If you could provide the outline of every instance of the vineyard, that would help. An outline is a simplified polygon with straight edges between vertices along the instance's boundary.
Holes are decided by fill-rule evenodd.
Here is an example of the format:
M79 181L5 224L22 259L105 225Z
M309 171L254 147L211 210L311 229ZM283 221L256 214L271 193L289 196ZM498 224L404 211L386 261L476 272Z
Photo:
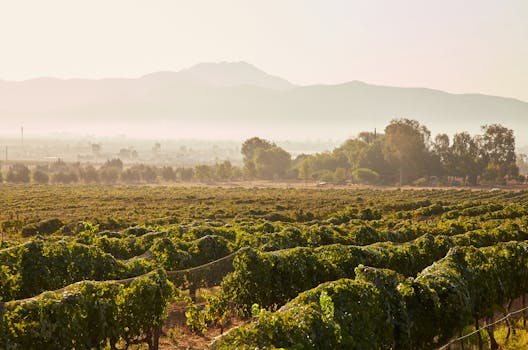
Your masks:
M478 349L519 348L515 335L523 333L528 285L528 191L451 190L242 188L151 186L16 185L2 184L0 200L0 349L185 349L189 348L236 349Z

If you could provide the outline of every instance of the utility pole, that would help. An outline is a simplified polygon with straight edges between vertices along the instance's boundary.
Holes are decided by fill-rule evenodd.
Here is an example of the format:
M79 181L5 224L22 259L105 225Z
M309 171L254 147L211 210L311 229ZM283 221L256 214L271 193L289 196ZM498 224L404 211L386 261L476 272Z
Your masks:
M24 142L24 129L22 125L21 127L21 142L22 146Z

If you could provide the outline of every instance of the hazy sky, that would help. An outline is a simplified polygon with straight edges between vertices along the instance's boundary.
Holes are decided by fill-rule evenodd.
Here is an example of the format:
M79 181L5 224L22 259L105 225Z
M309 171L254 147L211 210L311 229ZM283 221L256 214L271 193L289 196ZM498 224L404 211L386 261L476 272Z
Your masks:
M367 0L363 1L343 0L231 0L149 1L121 0L0 0L0 79L19 80L41 76L92 78L114 76L133 77L158 70L178 70L203 61L247 61L270 73L286 78L297 84L336 83L352 80L360 80L372 83L402 86L423 86L455 92L478 92L519 98L528 101L528 0Z

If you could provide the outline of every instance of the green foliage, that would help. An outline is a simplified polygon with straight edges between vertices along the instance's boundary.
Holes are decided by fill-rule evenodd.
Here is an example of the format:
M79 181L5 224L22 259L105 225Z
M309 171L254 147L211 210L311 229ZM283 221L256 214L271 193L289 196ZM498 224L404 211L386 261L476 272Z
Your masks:
M392 271L359 266L354 280L345 279L324 283L300 294L275 313L264 312L256 322L235 329L218 339L212 349L226 349L232 346L245 349L255 348L368 349L431 349L438 348L475 319L492 313L495 308L526 293L528 284L528 242L507 242L484 248L467 247L451 249L447 255L419 273L416 278L404 278Z
M12 271L10 266L6 265L0 265L0 302L4 301L13 300L19 295L21 286L21 275Z
M128 284L118 282L80 282L70 286L59 292L47 292L31 299L5 303L0 326L0 347L4 349L56 349L89 348L105 346L109 342L113 344L122 339L128 343L145 334L151 334L153 329L160 327L165 314L166 307L174 294L173 288L161 269L133 280Z
M187 310L185 313L186 319L186 323L193 331L201 333L205 332L207 329L207 322L205 313L199 311L197 305L190 301L187 304Z
M228 302L229 301L223 293L219 295L211 295L206 297L206 304L204 310L205 318L209 323L214 324L220 326L222 332L226 320L229 313Z
M155 240L166 236L166 233L162 232L150 232L140 236L129 235L113 237L107 232L102 232L95 237L93 244L105 252L112 254L115 257L119 259L129 259L144 253L152 246Z
M245 169L250 177L254 177L257 176L256 164L255 164L254 160L257 150L262 149L264 150L272 148L275 145L268 141L257 137L253 137L245 141L244 142L241 147L241 151L243 158Z
M94 247L72 242L61 241L55 242L31 241L22 245L12 247L0 251L0 263L3 267L2 269L3 281L0 285L0 300L9 300L30 297L47 290L55 290L81 280L101 280L125 278L144 273L154 268L148 264L141 264L137 259L126 263L116 260L112 255L105 253Z
M43 235L48 235L53 233L59 230L63 225L62 220L55 218L49 219L41 221L35 224L26 225L22 229L22 235L26 237L33 236L38 234Z
M172 270L176 270L184 268L190 266L191 260L191 255L187 252L177 248L173 241L168 238L160 238L155 240L153 245L149 249L152 254L154 254L156 260L158 264L164 268Z
M488 161L487 167L483 176L489 180L496 181L502 184L508 178L514 178L519 175L519 169L516 163L515 142L514 131L499 124L483 125L482 127L483 133L483 144L482 146L486 153L486 157Z
M77 235L77 242L84 244L89 244L87 245L93 244L97 234L99 230L99 225L90 223L88 222L83 222L82 224L83 228Z
M76 172L70 171L63 171L61 170L55 173L54 173L51 179L52 183L57 183L68 184L73 183L78 181L78 176Z
M18 164L11 165L8 170L6 177L6 181L8 182L19 183L26 183L30 182L30 172L29 168L25 165L16 163Z
M352 174L352 175L354 179L357 183L366 184L375 184L379 182L380 177L378 173L370 169L364 168L359 168L355 170L354 170Z
M389 163L393 163L399 168L400 174L400 184L407 184L409 180L418 178L425 172L427 153L428 153L427 144L430 138L430 132L426 127L419 124L416 120L402 119L393 120L385 129L385 135L383 147L383 153L385 158Z
M188 314L190 326L200 333L213 324L224 327L232 306L247 315L253 314L255 325L229 332L226 337L237 336L229 346L302 348L433 348L473 319L486 317L494 313L502 301L508 301L526 290L526 246L499 242L528 240L528 193L524 191L509 192L425 190L414 191L358 189L281 189L203 188L51 185L47 186L4 184L0 204L1 229L9 238L0 251L0 301L21 306L24 314L13 316L17 321L1 330L21 337L5 336L19 348L51 348L49 335L68 348L104 347L121 339L124 346L152 334L159 319L151 316L148 325L138 320L158 302L151 282L131 294L118 287L98 289L99 282L75 282L87 280L113 280L141 275L164 266L174 284L191 289L214 286L229 272L235 271L224 279L222 293L206 297L205 307L189 304ZM30 301L13 301L67 286L64 290L48 294L41 305ZM27 235L46 234L21 244L16 242L25 225ZM34 332L35 344L29 342L25 332ZM47 223L40 218L55 218L62 223L53 226L54 219ZM58 172L64 164L55 164L52 171ZM91 285L78 294L77 286ZM237 251L233 266L229 254ZM73 305L84 311L80 317ZM210 262L228 256L219 263ZM134 300L141 293L141 303ZM94 336L84 329L94 329Z
M241 349L260 348L355 349L390 349L392 344L391 339L392 329L388 309L382 302L379 292L375 287L366 282L349 280L341 280L325 284L301 294L276 313L262 312L255 323L245 327L236 328L222 337L212 348L217 349L237 348Z
M260 148L255 151L254 160L253 160L257 177L264 179L281 179L285 178L285 175L290 166L291 159L291 155L283 149L274 145L272 148L266 149Z
M448 174L461 177L471 185L476 185L478 181L478 176L483 172L487 165L487 158L480 143L480 139L476 137L471 137L466 131L461 133L458 133L453 136L453 145L449 148L448 161Z
M42 184L45 184L49 182L49 175L44 171L39 169L35 169L35 171L33 171L32 176L34 182Z
M110 184L117 182L121 172L120 168L116 166L105 166L107 167L102 167L99 171L99 176L98 176L103 183Z
M328 295L326 291L323 291L320 296L319 300L319 304L322 312L327 319L329 320L333 320L334 318L335 307L331 297Z
M267 308L283 304L301 292L314 287L323 282L345 277L354 279L356 267L362 264L368 266L392 269L406 276L413 276L422 269L444 256L453 246L490 246L504 241L528 239L528 232L520 230L518 226L507 225L502 229L464 233L450 237L441 235L435 236L427 234L413 241L402 244L394 244L390 242L376 243L369 246L348 246L336 244L313 248L295 248L265 253L250 249L243 249L238 252L233 263L234 271L223 280L223 288L234 303L235 307L243 314L248 315L252 304L256 303Z
M512 130L498 124L481 126L482 135L472 135L463 131L456 133L451 140L447 134L439 134L432 142L429 130L417 121L409 119L394 119L386 127L383 134L362 131L357 137L349 139L333 150L315 154L302 154L292 161L290 153L270 141L255 137L245 140L241 146L244 166L239 167L226 160L211 164L199 164L189 168L158 167L145 164L124 165L120 158L108 160L97 169L91 164L67 163L61 160L47 164L38 164L32 174L33 182L63 184L82 183L126 184L155 183L160 179L170 182L183 181L211 182L256 179L273 180L298 179L306 181L313 180L343 184L352 178L357 183L372 185L382 184L419 185L476 185L480 182L505 184L509 181L523 182L526 178L519 171L525 164L524 157L515 154L515 138ZM18 163L11 165L5 180L12 183L30 183L30 171L27 165ZM137 151L130 149L120 149L119 157L130 160L137 157Z

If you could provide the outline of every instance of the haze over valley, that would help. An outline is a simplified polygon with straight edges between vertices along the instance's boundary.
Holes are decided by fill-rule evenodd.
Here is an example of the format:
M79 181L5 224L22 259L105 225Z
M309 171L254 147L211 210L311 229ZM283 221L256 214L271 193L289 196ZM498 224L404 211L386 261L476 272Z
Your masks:
M358 81L332 85L295 85L282 78L269 74L246 62L222 62L218 63L203 63L175 72L157 72L133 79L116 78L96 79L71 79L41 78L22 81L0 81L0 118L4 120L2 134L16 135L21 125L25 127L26 135L41 136L57 133L108 136L125 135L132 138L151 139L209 139L240 140L255 135L282 140L343 140L364 131L381 130L391 119L404 117L420 121L435 133L444 132L451 134L464 129L475 134L483 124L500 123L514 129L520 145L528 145L528 128L524 127L528 113L528 103L516 99L478 94L455 94L427 88L407 88L373 85Z
M167 350L297 349L426 350L528 349L528 60L528 0L265 0L94 0L0 1L0 349L134 349Z

